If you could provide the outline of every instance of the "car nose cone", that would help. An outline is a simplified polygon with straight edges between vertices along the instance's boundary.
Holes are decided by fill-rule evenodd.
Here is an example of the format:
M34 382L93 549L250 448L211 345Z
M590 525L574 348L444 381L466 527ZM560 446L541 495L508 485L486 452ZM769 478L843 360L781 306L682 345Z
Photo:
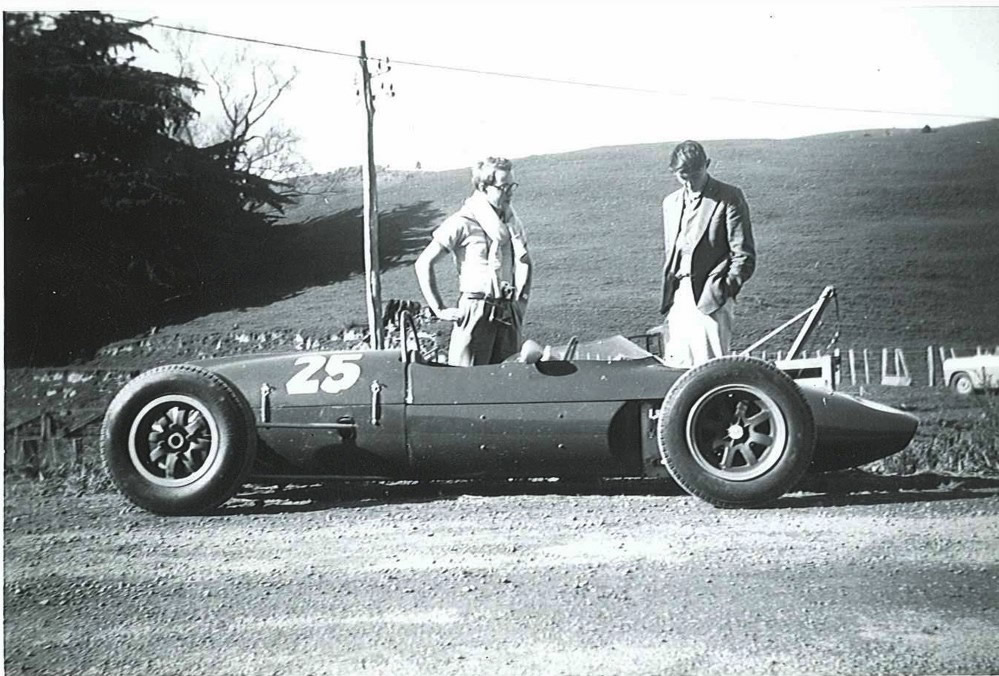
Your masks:
M811 388L802 388L812 408L820 434L812 470L823 471L851 467L869 462L888 456L905 448L913 438L918 427L919 419L911 414L889 406L840 392L819 392Z

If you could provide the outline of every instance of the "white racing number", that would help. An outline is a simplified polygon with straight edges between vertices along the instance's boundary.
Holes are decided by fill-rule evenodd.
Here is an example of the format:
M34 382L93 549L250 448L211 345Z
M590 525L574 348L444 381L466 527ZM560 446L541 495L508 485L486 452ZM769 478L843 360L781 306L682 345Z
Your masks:
M286 390L289 395L306 394L316 394L321 390L332 395L347 390L357 382L361 374L360 364L354 363L362 358L362 354L337 354L328 356L318 355L304 356L295 361L295 365L304 367L286 383Z

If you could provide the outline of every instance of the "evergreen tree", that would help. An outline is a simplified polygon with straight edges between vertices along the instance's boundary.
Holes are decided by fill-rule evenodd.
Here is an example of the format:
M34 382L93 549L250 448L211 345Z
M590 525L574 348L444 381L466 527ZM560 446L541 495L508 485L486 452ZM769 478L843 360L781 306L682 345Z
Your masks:
M77 347L93 347L103 339L138 325L164 298L197 291L213 283L227 267L226 253L237 229L245 235L269 220L246 209L249 204L264 204L279 210L289 199L274 191L274 184L234 168L233 156L241 149L230 143L201 149L180 141L175 132L197 113L187 102L200 85L192 80L134 66L134 49L149 45L136 31L142 24L118 21L108 14L87 11L50 16L36 13L4 13L4 131L5 153L6 344L8 363L58 360L75 340Z

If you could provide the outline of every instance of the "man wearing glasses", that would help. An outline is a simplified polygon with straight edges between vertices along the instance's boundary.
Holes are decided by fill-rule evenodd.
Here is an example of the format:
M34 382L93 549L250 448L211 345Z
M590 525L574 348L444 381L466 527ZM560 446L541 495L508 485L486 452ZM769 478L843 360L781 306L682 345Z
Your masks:
M671 153L669 169L683 188L668 195L663 202L666 261L663 272L660 313L667 315L664 327L667 339L664 352L669 361L678 366L693 366L729 353L735 300L742 287L754 272L756 257L748 204L741 189L714 179L707 172L710 162L701 144L688 140L677 145Z
M473 192L458 211L443 222L434 232L431 241L416 260L415 271L423 294L431 311L442 320L454 322L449 348L448 363L457 366L497 363L518 352L521 344L521 327L530 292L531 266L524 227L511 206L512 197L518 185L514 180L512 162L504 158L489 157L472 167ZM434 270L434 264L448 253L452 254L456 263L460 295L456 308L442 303Z

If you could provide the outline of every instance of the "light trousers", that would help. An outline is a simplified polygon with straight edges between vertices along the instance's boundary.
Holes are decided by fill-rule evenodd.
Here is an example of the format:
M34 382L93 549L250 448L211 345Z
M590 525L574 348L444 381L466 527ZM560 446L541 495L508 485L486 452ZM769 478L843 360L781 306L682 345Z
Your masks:
M681 279L663 327L664 359L668 365L687 368L703 363L713 358L729 354L735 301L729 298L722 307L710 315L703 313L696 305L689 277Z
M467 366L498 363L519 351L521 343L521 319L513 303L474 299L463 296L459 300L458 307L462 312L462 318L453 325L449 346L448 363L453 366Z

